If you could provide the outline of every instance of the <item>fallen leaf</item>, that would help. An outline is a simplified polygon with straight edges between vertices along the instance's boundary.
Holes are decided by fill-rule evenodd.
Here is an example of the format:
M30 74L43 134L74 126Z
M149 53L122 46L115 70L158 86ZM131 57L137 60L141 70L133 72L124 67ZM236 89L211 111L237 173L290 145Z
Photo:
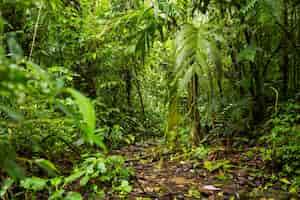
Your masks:
M216 187L212 185L207 185L203 186L203 189L211 191L220 191L221 189Z
M183 185L181 184L185 185L183 184L189 184L190 182L191 181L183 177L175 177L171 179L171 181L178 185Z

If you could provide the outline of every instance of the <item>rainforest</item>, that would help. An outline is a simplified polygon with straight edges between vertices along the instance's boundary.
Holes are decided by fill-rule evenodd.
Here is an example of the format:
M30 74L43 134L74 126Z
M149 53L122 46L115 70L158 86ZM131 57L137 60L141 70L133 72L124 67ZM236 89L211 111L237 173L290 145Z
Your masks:
M300 199L300 0L0 0L0 200L116 200L120 199L139 200L178 200L182 199L227 200L251 199L270 200Z

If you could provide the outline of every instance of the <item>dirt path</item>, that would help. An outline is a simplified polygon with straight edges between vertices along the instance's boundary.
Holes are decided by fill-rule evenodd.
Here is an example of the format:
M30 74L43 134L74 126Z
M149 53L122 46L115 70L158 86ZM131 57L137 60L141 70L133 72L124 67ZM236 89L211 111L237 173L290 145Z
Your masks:
M220 158L220 152L216 152L210 155L211 167L217 169L209 171L209 167L203 168L203 162L196 159L184 159L181 153L170 152L157 144L158 143L154 141L141 144L137 144L125 147L115 153L120 154L127 158L127 165L133 168L135 172L135 176L133 190L128 198L141 200L152 199L168 199L172 200L177 199L213 199L290 199L286 194L282 194L273 189L262 195L255 191L255 188L259 188L266 182L258 172L261 164L259 159L255 157L250 160L244 160L243 155L235 154L229 156L230 160L226 161L224 165L218 167ZM257 196L258 197L249 197L249 194ZM274 196L277 198L272 198Z
M128 199L148 198L153 199L218 199L218 195L222 199L228 199L224 196L231 196L235 195L235 190L234 185L230 185L225 188L220 188L212 184L212 180L207 179L206 171L202 169L195 169L195 167L199 161L193 160L184 161L174 154L167 151L158 151L163 148L157 146L157 144L148 142L144 144L134 145L126 147L118 151L118 153L128 158L127 165L133 167L135 174L135 179L134 188Z

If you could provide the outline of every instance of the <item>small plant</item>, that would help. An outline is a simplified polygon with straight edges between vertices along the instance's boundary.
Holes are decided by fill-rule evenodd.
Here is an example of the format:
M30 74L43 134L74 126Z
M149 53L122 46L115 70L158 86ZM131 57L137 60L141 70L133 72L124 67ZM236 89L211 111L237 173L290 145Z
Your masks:
M218 160L216 161L204 161L203 167L209 171L209 172L213 172L217 170L220 170L227 171L229 170L234 166L230 164L230 161L226 160Z
M128 193L131 191L131 187L128 182L133 173L130 169L124 167L124 159L119 156L110 156L106 158L99 154L93 155L86 155L83 163L76 167L74 169L71 175L65 178L64 185L68 185L78 180L81 187L88 187L90 184L93 185L92 190L97 190L98 195L103 195L103 191L98 189L94 183L99 183L96 185L110 185L113 191L117 192L123 195Z
M201 194L196 188L193 187L189 188L188 193L184 195L187 197L191 198L200 199L201 198Z
M299 113L300 109L300 105L292 101L282 106L280 112L267 122L266 126L271 125L272 126L271 133L262 137L261 136L261 141L266 141L270 148L261 150L261 154L264 161L271 162L273 167L279 167L283 172L287 174L291 174L291 173L300 175L300 171L298 169L300 165L300 150L299 146L300 142L300 130L297 125L300 121L300 115Z
M80 189L84 189L91 192L90 198L102 198L105 196L105 192L112 192L124 197L131 192L132 188L129 182L130 179L133 174L132 170L124 167L124 159L120 156L110 156L106 157L100 154L95 154L93 155L87 154L83 156L84 160L83 162L75 166L72 172L69 176L59 176L51 178L28 177L20 181L20 187L25 189L26 193L26 198L37 199L38 194L43 193L49 193L49 200L67 199L72 200L82 199L81 193L70 191L70 189L75 187ZM3 184L0 191L0 197L4 197L14 182L12 179L7 179ZM50 172L57 168L45 161L44 167L52 166ZM43 160L39 159L41 164Z
M44 190L48 188L47 181L48 183L48 179L45 179L37 177L34 177L30 178L26 178L22 180L21 179L20 186L26 190L27 195L25 195L26 197L30 194L31 195L31 199L36 199L36 193L40 191Z
M200 160L206 159L208 155L209 151L209 149L204 147L202 144L201 146L197 147L194 151L194 157L195 157Z

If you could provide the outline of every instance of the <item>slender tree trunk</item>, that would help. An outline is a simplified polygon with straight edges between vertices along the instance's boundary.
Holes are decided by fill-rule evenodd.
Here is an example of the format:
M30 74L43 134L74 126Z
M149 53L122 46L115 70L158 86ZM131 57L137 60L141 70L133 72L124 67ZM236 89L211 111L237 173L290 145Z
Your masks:
M202 131L201 132L200 115L198 108L197 99L198 101L198 76L195 74L192 79L189 85L189 112L191 123L191 137L193 145L195 145L199 144L200 140L204 138L204 135Z
M287 98L288 94L288 84L289 78L288 80L289 71L288 66L289 68L289 64L288 51L289 53L288 46L288 39L286 33L283 32L282 41L283 39L282 45L283 43L282 54L282 63L281 63L283 82L282 91L284 98ZM284 22L283 22L285 27L288 28L288 12L287 3L288 2L284 1Z
M140 85L140 83L137 77L138 77L137 71L135 67L134 66L135 79L136 79L135 83L136 81L136 86L139 99L141 107L141 113L143 117L144 121L145 119L145 110L143 97Z
M132 83L132 75L130 69L129 70L127 66L126 65L125 74L125 78L126 90L127 102L128 108L131 108L132 106L131 99Z
M231 54L232 61L234 69L238 74L237 73L238 77L238 81L240 81L241 83L242 79L242 70L243 66L242 64L238 64L237 59L237 54L235 49L232 49ZM239 88L239 92L241 97L243 97L245 93L244 90L243 86L240 83ZM232 48L234 48L233 46Z
M144 119L145 119L145 110L143 98L140 86L139 80L136 80L136 82L137 90L140 102L141 108L141 113Z
M265 104L263 88L264 87L262 74L261 71L257 65L258 64L252 64L257 66L254 67L253 74L255 91L254 102L254 108L253 106L254 112L253 111L254 116L254 120L256 123L257 124L261 122L263 120L265 111Z
M298 89L299 91L300 85L300 64L299 59L300 61L299 55L298 57L296 56L296 84L296 93ZM296 16L297 26L296 30L297 30L296 34L297 34L296 38L297 44L300 44L300 21L299 23L300 19L300 6L298 6L298 8L296 12Z

